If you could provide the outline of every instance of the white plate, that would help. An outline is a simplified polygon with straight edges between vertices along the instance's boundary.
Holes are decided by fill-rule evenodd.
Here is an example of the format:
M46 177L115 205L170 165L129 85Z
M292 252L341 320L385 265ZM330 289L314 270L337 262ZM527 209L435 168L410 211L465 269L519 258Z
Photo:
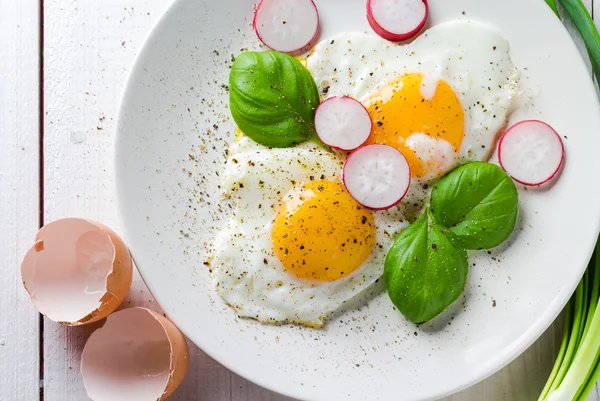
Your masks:
M229 118L226 89L231 56L258 45L250 25L254 0L179 0L168 10L148 39L133 68L121 106L116 154L118 197L127 238L139 270L158 302L189 339L226 367L260 385L292 397L318 401L387 400L391 401L433 399L462 389L497 371L527 348L553 321L572 293L583 272L599 230L600 212L600 188L596 174L600 169L600 112L591 77L567 32L541 0L430 0L431 25L457 17L486 21L500 28L511 44L512 60L525 74L536 95L532 106L519 111L511 120L529 117L544 119L565 136L567 162L561 178L550 191L520 190L521 221L509 245L490 253L471 253L472 268L464 299L453 305L454 318L416 328L393 309L385 293L377 288L374 296L353 301L321 330L287 326L265 326L249 320L240 320L217 296L202 262L205 250L226 214L219 213L218 176L224 164L223 151L233 135L234 123ZM364 0L320 0L321 39L349 29L370 31L365 17Z

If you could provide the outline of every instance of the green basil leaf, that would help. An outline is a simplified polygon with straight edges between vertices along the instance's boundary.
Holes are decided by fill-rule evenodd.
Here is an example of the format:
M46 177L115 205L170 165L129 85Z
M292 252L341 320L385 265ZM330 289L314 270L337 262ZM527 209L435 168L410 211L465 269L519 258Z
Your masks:
M394 304L402 314L415 323L419 323L431 320L459 298L464 289L468 273L468 260L467 253L458 239L451 231L436 223L431 213L427 210L420 218L404 230L396 240L386 256L384 276L389 296Z
M234 119L240 130L255 141L266 146L277 147L288 147L315 137L314 112L320 101L317 87L310 73L299 61L288 55L273 51L245 52L238 56L233 63L229 78L230 94L230 110Z
M467 249L488 249L498 246L509 237L515 226L518 210L518 195L517 190L511 178L499 167L493 164L481 162L470 162L455 169L438 181L434 186L431 196L431 209L437 221L442 225L450 228L452 232L458 236Z

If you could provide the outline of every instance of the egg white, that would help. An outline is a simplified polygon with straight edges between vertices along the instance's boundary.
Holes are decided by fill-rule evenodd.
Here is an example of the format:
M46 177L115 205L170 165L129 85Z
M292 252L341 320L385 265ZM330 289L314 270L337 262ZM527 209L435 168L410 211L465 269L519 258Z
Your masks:
M272 226L282 198L294 185L309 182L311 178L339 181L343 162L341 158L312 144L305 144L294 148L270 149L257 144L245 137L231 147L221 185L226 195L234 200L235 207L228 221L215 239L210 262L211 274L216 283L218 293L242 317L250 317L265 323L293 322L317 327L321 326L327 314L337 309L345 302L370 286L382 275L385 257L392 242L393 235L408 225L396 210L373 212L376 229L376 244L371 254L359 268L344 278L331 282L322 282L303 280L286 271L274 251L271 239Z
M287 272L274 252L271 237L272 226L283 196L295 185L323 178L339 181L345 154L330 153L310 142L291 148L269 149L243 136L231 146L221 184L225 196L234 199L234 210L215 240L210 255L211 276L221 297L242 317L253 318L264 323L295 323L321 327L327 314L339 308L343 303L372 285L383 273L385 257L395 235L408 225L405 217L415 218L424 208L431 188L432 177L413 180L407 196L398 206L388 210L373 212L376 229L376 245L371 254L359 268L349 275L333 282L307 281ZM395 45L371 34L359 33L341 34L319 43L304 61L321 90L322 97L347 95L363 101L383 85L406 73L419 72L425 74L420 93L426 98L432 98L439 79L445 80L452 88L459 99L465 113L465 135L458 153L447 143L416 132L409 138L406 144L425 160L433 158L444 172L469 160L485 160L493 149L496 136L505 123L517 91L518 73L510 58L508 43L498 31L484 24L468 21L450 21L429 29L410 45Z
M364 101L377 89L398 77L408 73L422 73L424 77L421 88L421 93L425 99L433 97L439 79L445 80L452 88L463 107L465 118L465 133L459 153L442 143L436 143L436 139L424 140L423 136L412 138L416 152L424 161L432 155L439 158L445 172L458 165L470 160L486 160L492 153L497 135L505 124L518 90L518 71L511 61L508 42L495 28L479 22L464 20L454 20L437 25L429 29L409 45L400 45L389 42L373 34L359 33L343 33L320 42L307 57L306 64L321 90L322 97L339 96L349 96Z

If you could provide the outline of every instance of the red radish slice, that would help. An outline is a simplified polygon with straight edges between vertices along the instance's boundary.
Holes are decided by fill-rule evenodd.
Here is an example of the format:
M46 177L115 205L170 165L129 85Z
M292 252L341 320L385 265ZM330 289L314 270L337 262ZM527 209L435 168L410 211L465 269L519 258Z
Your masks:
M367 5L367 18L373 30L379 35L385 39L392 41L404 41L409 39L416 35L426 23L429 12L426 0L368 0Z
M255 31L259 39L268 47L274 50L288 53L300 50L308 45L317 34L319 23L319 17L317 9L312 0L262 0L259 5L255 13L253 23Z
M358 149L349 156L345 163L343 171L343 180L346 188L356 201L368 208L378 210L391 208L399 202L407 193L410 183L410 167L404 155L397 149L387 145L373 144Z
M372 125L372 121L369 114L363 105L358 101L352 98L344 96L345 97L332 97L327 99L322 103L318 107L315 114L315 127L318 135L322 142L334 148L346 151L356 149L366 141L371 133Z
M518 123L509 128L502 136L499 141L498 154L500 165L514 180L524 185L535 186L543 184L553 178L558 172L564 160L564 147L561 138L553 128L544 122L536 120L526 120Z

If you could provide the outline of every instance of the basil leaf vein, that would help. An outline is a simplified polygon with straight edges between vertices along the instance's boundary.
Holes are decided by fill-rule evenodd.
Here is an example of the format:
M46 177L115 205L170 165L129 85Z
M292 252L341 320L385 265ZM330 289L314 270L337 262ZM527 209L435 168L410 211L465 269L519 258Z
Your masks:
M445 176L436 183L431 195L431 209L435 217L440 224L451 229L461 241L467 249L488 249L498 246L508 238L514 229L518 212L518 195L517 190L511 178L499 167L493 164L482 162L470 162L457 168Z
M437 223L429 209L416 221L404 230L396 240L387 255L385 261L384 276L389 297L402 314L415 323L419 323L431 320L459 298L464 289L468 274L468 256L460 241L455 234Z
M314 112L320 101L317 87L310 73L299 61L288 55L272 51L263 52L246 52L237 57L233 64L229 78L230 92L230 110L234 120L242 132L258 143L272 147L288 147L316 137L314 122Z

